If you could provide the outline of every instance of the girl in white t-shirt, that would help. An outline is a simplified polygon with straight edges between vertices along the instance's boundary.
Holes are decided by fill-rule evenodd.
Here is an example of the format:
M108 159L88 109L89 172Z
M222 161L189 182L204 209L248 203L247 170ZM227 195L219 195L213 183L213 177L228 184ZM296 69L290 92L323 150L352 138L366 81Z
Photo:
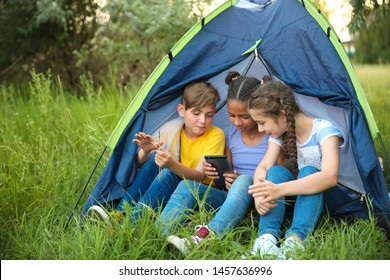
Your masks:
M329 121L309 117L301 111L290 88L281 82L269 81L258 88L251 97L248 104L250 114L257 123L260 130L264 130L270 135L268 149L265 156L256 169L253 183L248 192L254 196L256 208L260 215L260 219L258 237L253 245L252 253L263 257L272 257L281 259L294 258L297 251L304 250L303 242L313 231L323 209L323 191L336 186L339 168L339 148L343 141L342 133ZM285 214L286 203L285 197L296 196L292 225L286 232L284 242L279 248L277 244L281 236L281 227ZM274 163L282 152L285 156L285 166L274 166Z

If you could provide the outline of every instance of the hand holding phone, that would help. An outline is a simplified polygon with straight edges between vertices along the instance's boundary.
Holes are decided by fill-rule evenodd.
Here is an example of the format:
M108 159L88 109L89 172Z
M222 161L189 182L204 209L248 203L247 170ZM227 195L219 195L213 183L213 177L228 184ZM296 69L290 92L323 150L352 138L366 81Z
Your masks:
M214 179L214 182L217 187L221 187L225 186L225 179L223 175L224 173L228 172L232 172L232 168L228 160L226 155L207 155L209 156L205 156L205 161L209 163L215 168L218 173L218 179Z

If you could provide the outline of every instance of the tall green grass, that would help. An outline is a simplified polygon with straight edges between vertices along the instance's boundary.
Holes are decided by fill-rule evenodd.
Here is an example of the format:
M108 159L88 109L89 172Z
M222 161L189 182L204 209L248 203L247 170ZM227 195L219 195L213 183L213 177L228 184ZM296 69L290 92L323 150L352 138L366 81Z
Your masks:
M389 122L390 100L390 69L389 65L378 65L374 66L368 65L359 65L354 68L357 74L360 82L364 90L369 104L373 112L373 114L381 134L387 153L390 153L390 126ZM387 184L390 187L390 163L383 162L386 166L385 172ZM379 141L375 142L379 156L386 159Z
M0 259L178 259L185 258L167 249L167 245L154 223L157 213L145 210L143 219L134 225L126 221L123 225L114 221L109 228L105 223L94 221L86 223L82 228L78 226L78 211L73 218L68 228L64 230L65 223L94 165L116 124L136 92L137 86L127 89L119 88L113 78L103 85L94 85L88 75L81 77L81 87L77 93L64 91L59 78L49 73L44 74L32 72L32 81L26 85L0 85ZM306 251L300 255L300 259L390 259L390 243L372 219L353 223L336 222L326 218L321 221L318 229L310 239ZM247 252L256 236L258 216L253 210L234 230L222 238L211 239L206 250L194 250L186 259L239 259ZM355 66L389 151L390 124L386 120L389 103L389 86L390 66ZM199 209L191 213L190 222L177 232L184 235L192 235L194 225L207 223L213 215L200 203ZM80 204L82 206L108 158L107 152L94 175Z

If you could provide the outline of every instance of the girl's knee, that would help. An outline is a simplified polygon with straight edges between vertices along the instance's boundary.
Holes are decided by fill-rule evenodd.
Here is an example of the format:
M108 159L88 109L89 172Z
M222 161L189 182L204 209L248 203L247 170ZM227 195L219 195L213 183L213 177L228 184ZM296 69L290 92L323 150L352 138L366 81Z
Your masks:
M252 177L248 175L242 174L243 175L239 175L234 181L231 187L234 188L241 188L245 187L247 188L251 185L253 184L253 179Z
M297 177L299 178L297 179L305 177L314 173L318 172L320 171L316 168L312 166L305 166L307 167L303 167L299 172Z
M237 177L231 186L228 192L227 197L231 200L245 201L249 199L253 197L248 193L249 186L253 184L253 180L251 176L247 175L239 175L241 176Z
M236 178L231 186L230 186L228 194L236 193L239 194L243 192L247 193L249 188L249 186L253 184L253 180L251 176L247 175L241 175Z
M277 165L272 167L267 171L266 179L274 183L279 183L291 180L293 179L293 176L289 170L286 167Z

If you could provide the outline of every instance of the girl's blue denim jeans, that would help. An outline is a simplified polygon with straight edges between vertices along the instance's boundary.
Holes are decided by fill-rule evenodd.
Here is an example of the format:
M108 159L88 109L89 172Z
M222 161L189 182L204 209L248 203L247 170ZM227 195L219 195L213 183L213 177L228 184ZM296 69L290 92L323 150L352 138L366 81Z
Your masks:
M217 213L208 225L209 229L216 233L217 235L221 235L235 226L243 218L247 211L252 198L248 193L248 188L252 183L252 177L247 175L240 175L233 183L228 191L221 190L193 181L181 181L174 192L160 216L157 223L161 230L163 235L168 236L171 232L172 228L176 228L184 223L187 219L191 211L199 201L204 201L205 205L210 209L219 209Z
M182 179L170 170L164 167L159 175L158 172L158 167L154 161L154 156L151 155L145 163L141 167L133 182L128 189L125 195L120 202L117 209L125 214L124 204L128 204L132 206L130 216L131 221L136 221L141 214L145 204L155 211L161 206L162 208L166 204L177 185Z
M293 218L291 227L286 231L285 235L286 239L289 236L294 235L298 237L302 240L306 239L308 235L313 232L316 224L323 210L323 192L311 195L297 195L294 207ZM259 231L258 236L268 233L274 235L278 240L281 236L281 227L284 219L287 201L286 202L284 196L277 201L277 207L273 208L265 215L260 216ZM295 179L294 177L288 169L282 166L274 166L268 170L266 179L276 184L293 180ZM301 178L317 172L320 170L310 166L308 166L301 169L297 178Z

